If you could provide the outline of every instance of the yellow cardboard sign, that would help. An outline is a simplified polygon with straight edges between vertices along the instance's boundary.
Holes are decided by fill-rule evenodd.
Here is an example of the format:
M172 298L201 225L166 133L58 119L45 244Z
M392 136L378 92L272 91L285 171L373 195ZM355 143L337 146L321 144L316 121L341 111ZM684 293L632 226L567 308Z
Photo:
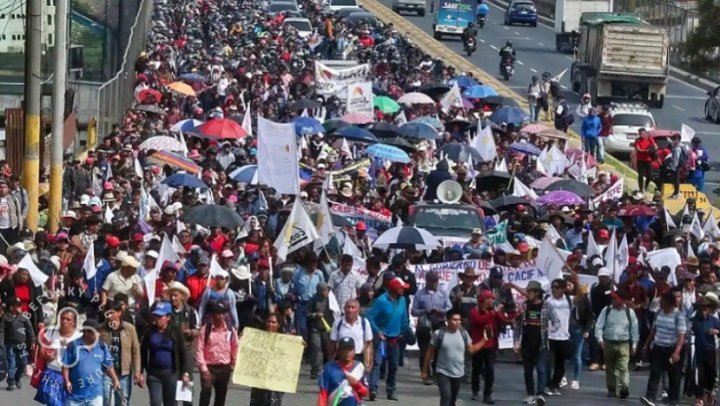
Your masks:
M252 328L245 328L238 345L238 352L232 380L234 384L286 393L296 393L298 381L304 347L302 337L276 333L272 333Z
M680 198L672 199L668 198L673 194L673 184L664 183L662 189L663 203L665 208L673 215L680 211L685 207L687 199L694 197L696 200L696 207L701 210L703 210L706 214L710 212L711 206L708 198L703 192L699 192L693 185L685 183L680 185Z

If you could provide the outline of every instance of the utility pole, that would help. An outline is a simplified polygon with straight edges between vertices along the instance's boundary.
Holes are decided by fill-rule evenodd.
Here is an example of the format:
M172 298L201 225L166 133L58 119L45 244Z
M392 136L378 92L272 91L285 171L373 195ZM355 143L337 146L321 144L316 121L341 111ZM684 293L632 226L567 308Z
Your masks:
M55 8L55 35L54 58L53 91L52 99L53 105L53 113L51 149L50 188L48 219L48 230L53 234L57 232L62 208L63 168L63 145L65 98L67 74L67 46L66 42L67 36L67 0L56 0Z
M41 121L40 113L41 103L41 46L42 24L42 0L26 0L25 67L24 89L25 93L25 149L22 176L23 184L28 194L29 206L25 225L33 231L37 230L38 225L39 193L39 156Z

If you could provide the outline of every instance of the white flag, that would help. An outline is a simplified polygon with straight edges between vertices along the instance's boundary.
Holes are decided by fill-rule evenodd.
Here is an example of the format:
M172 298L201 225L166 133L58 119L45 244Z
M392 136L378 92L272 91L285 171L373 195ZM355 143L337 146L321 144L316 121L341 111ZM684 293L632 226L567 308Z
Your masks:
M144 173L140 163L136 156L134 159L134 167L135 175L142 179L144 175Z
M690 144L692 139L695 135L696 134L694 130L689 126L683 123L681 126L681 142L684 143Z
M91 242L88 248L85 258L83 262L83 269L85 273L86 279L88 281L95 277L97 271L97 267L95 258L94 247L94 242Z
M108 181L108 179L113 178L113 174L111 165L108 164L105 171L104 177L104 181Z
M406 116L403 109L400 112L394 120L394 124L397 126L401 126L406 123L408 122Z
M114 215L112 211L109 206L107 206L104 213L104 219L105 223L110 224L111 224L114 217Z
M329 202L327 198L327 191L329 187L330 177L328 177L325 182L321 195L320 202L319 201L320 208L317 214L317 219L315 225L323 244L327 245L330 241L331 237L334 232L331 214L329 208Z
M242 122L241 127L246 131L249 136L252 136L252 130L251 111L250 104L248 104L245 111Z
M297 143L294 125L290 123L282 124L258 117L257 151L258 165L258 183L274 188L278 194L299 194L299 169L297 155Z
M718 227L716 219L714 215L714 211L711 211L709 215L704 224L703 229L706 235L713 239L720 237L720 227Z
M546 176L550 176L548 175L548 171L544 166L541 159L537 158L539 159L536 159L536 166L535 170L540 173Z
M158 278L159 271L155 270L151 270L145 274L144 278L143 278L145 285L148 298L149 305L152 306L155 301L155 292L156 282Z
M675 270L678 265L682 264L682 260L678 251L673 247L651 251L645 254L645 260L646 264L650 265L653 269L658 270L664 266L670 267L671 273L667 281L672 285L677 285L677 276Z
M184 135L182 131L181 130L178 134L179 140L181 145L183 149L182 152L184 156L187 156L189 152Z
M697 239L698 241L702 240L705 236L705 233L703 229L702 225L696 212L693 218L690 229L690 233L694 235Z
M186 230L187 229L184 222L180 220L176 220L176 233L179 233Z
M568 70L567 68L560 72L559 74L552 78L551 79L552 82L559 82L567 71Z
M346 236L344 241L343 250L343 254L349 255L353 257L353 268L365 268L366 262L364 258L363 254L349 236Z
M182 244L181 244L176 235L174 235L172 239L172 246L175 252L179 254L184 254L187 252Z
M517 197L526 198L533 200L537 199L538 195L534 191L534 190L521 182L519 178L515 177L513 180L513 191L512 195Z
M354 159L353 156L352 152L350 148L346 138L343 138L342 140L341 149L340 147L341 152L345 153L350 159Z
M301 113L300 117L309 117L308 109L304 109Z
M564 242L564 239L557 230L554 226L552 223L548 224L548 229L545 234L545 236L549 238L552 243L555 244L557 243L557 240L563 240Z
M267 212L269 210L269 206L264 194L265 193L261 190L260 190L258 195L258 199L256 204L256 208L258 212L262 212L263 211Z
M289 254L311 243L320 237L307 213L301 203L301 199L296 197L291 213L273 245L278 249L278 257L284 261Z
M562 269L565 265L565 262L570 253L569 251L561 250L557 249L547 234L543 239L538 251L538 256L536 260L536 266L546 272L550 281L555 279L562 278Z
M36 265L33 261L29 253L27 253L17 265L17 269L26 269L29 273L35 287L41 287L48 280L49 276L42 272Z
M500 162L496 163L494 170L500 172L504 172L509 173L509 172L505 158L502 158L502 159Z
M602 256L602 251L599 247L594 238L593 232L589 232L588 235L588 241L586 250L586 254L588 258L598 255ZM608 266L607 262L605 266Z
M607 248L604 255L604 259L606 267L612 272L613 278L615 282L619 282L622 271L618 262L618 253L616 235L616 229L613 229Z
M168 261L174 264L176 264L181 261L173 244L166 234L163 238L160 249L158 253L158 258L156 262L155 270L159 273L165 261Z
M624 186L624 178L620 177L613 185L600 195L594 199L593 199L595 204L598 205L603 202L610 201L621 198L623 194Z
M618 263L620 266L621 272L628 267L629 263L629 248L626 235L623 235L623 238L618 248L617 259L618 257Z
M483 159L485 161L493 161L497 156L497 149L492 131L489 125L482 129L478 128L477 136L471 141L471 146L475 148ZM478 127L480 127L480 123L478 123Z
M570 164L570 163L566 156L563 152L558 149L556 145L553 145L549 150L547 154L547 160L545 167L550 171L549 175L556 175L554 174L562 175Z
M668 231L672 228L677 228L677 226L667 208L664 208L666 226Z
M217 259L217 254L213 254L213 255L210 262L209 274L211 275L211 278L216 276L222 273L223 269L220 265Z
M455 83L445 96L440 100L440 104L442 108L445 112L449 111L452 107L463 107L461 94L459 86Z
M693 249L692 248L691 242L689 239L687 242L687 257L695 257L696 255Z

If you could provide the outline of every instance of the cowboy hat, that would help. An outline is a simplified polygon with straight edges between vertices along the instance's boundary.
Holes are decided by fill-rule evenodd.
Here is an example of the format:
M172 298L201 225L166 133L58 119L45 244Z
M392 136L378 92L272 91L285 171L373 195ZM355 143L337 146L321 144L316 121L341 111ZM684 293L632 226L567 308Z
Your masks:
M186 299L190 296L190 292L188 288L183 284L182 283L177 281L174 281L169 284L167 289L169 292L174 291L178 291L184 295Z
M460 277L476 278L480 276L480 275L476 273L475 269L473 268L467 267L463 272L458 275Z
M140 267L140 263L134 256L126 254L122 257L121 262L121 267L129 267L136 268Z
M236 268L231 268L231 272L233 276L240 280L249 280L252 276L252 275L248 267L244 265L241 265Z

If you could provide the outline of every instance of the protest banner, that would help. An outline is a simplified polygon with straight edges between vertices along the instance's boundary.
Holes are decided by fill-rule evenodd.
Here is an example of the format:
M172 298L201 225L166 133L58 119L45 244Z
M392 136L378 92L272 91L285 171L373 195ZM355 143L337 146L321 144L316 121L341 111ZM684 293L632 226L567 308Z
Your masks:
M296 393L304 347L302 337L276 333L271 333L251 328L245 328L239 342L237 357L232 379L233 383L240 385L279 392L290 393Z
M389 228L393 226L391 216L385 216L362 207L356 207L334 202L330 202L330 209L331 213L342 216L354 223L361 221L365 222L368 227L375 228Z
M504 280L509 283L512 283L521 288L525 288L530 281L539 281L544 288L548 287L550 283L546 271L540 269L533 265L533 266L513 268L511 267L502 267L504 275Z
M367 81L363 82L355 83L347 85L347 92L346 109L347 113L360 113L365 114L372 118L373 114L373 101L372 82Z
M347 86L355 83L367 81L370 73L370 64L364 64L343 68L332 68L316 60L315 65L315 77L316 93L323 95L336 95L343 100L347 95Z
M278 193L289 194L299 194L299 174L297 154L297 144L295 130L293 124L276 123L258 116L258 144L257 148L258 158L258 183L274 188Z
M414 272L418 288L422 288L425 284L425 278L428 272L433 271L437 273L439 277L439 289L444 289L449 282L454 279L454 274L461 273L467 268L473 268L481 276L476 280L478 284L484 280L488 275L492 263L488 261L476 260L461 260L430 264L422 264L414 265Z
M442 243L444 248L451 247L455 245L459 245L461 247L470 240L470 237L456 237L444 236L446 237L441 237L439 238Z
M592 201L597 205L605 201L609 201L621 198L623 194L624 184L624 178L619 178L618 180L599 196Z
M512 349L513 347L514 341L513 337L514 333L512 326L506 326L504 331L500 332L498 336L498 349Z
M507 236L508 220L503 220L495 226L494 231L487 233L487 238L489 243L493 245L500 245L508 241Z

